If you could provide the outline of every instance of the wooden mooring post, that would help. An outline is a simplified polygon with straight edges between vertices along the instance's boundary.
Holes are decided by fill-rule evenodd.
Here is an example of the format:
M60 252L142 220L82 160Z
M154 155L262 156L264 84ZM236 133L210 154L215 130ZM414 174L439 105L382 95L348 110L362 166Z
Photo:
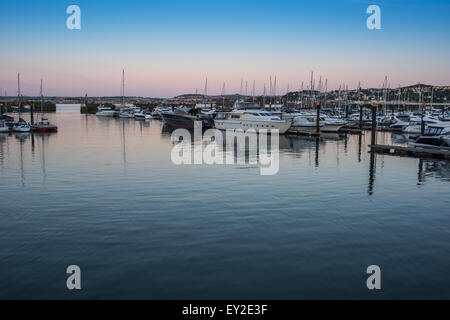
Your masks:
M319 135L320 135L320 109L321 105L320 101L318 102L317 102L316 106L317 110L316 123L316 134Z
M424 113L426 105L424 101L422 104L421 115L421 134L423 135L425 130Z
M34 125L34 103L32 103L30 109L30 124L33 125Z
M377 124L376 117L377 108L377 104L375 101L372 105L372 118L371 135L371 145L376 145L376 128Z
M359 121L359 130L363 131L362 130L363 126L363 104L361 103L359 107L360 107L359 110L360 108L359 112L360 110Z

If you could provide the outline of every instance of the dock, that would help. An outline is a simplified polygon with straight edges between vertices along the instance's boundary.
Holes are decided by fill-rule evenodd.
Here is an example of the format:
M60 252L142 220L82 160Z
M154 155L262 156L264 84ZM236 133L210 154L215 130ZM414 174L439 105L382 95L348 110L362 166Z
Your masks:
M415 147L408 147L398 146L382 145L377 144L375 145L369 145L371 152L378 153L388 154L400 156L406 156L424 158L432 158L450 160L450 151L446 150L438 149L425 148Z

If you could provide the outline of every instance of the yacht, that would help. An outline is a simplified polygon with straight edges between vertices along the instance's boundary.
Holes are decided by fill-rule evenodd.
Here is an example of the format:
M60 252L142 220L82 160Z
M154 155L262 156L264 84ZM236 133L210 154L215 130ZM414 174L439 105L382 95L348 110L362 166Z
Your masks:
M450 125L446 124L438 124L434 125L429 125L425 131L423 135L418 136L416 139L408 143L409 146L415 147L428 148L442 150L450 150Z
M116 112L112 108L103 106L104 105L100 105L98 108L98 113L97 111L96 116L109 117L114 117Z
M171 108L162 105L158 105L155 109L153 109L151 116L155 119L161 120L162 118L161 113L163 112L167 112L171 111Z
M134 116L135 120L148 120L152 119L152 115L150 111L139 111L141 112L134 113Z
M418 137L421 133L421 131L422 121L420 117L412 117L411 120L408 125L403 129L403 133L410 137L410 138L414 138ZM440 123L442 122L433 118L425 116L423 120L425 124L425 129L427 129L429 125L435 125Z
M215 126L218 129L225 130L229 129L233 130L240 129L244 130L253 129L257 132L261 129L265 129L269 132L275 129L279 130L279 134L284 134L291 126L291 120L282 120L277 116L273 115L269 112L257 109L251 110L234 110L228 113L221 113L217 114L214 120Z
M316 116L310 115L302 115L294 118L290 129L289 132L294 133L315 133L317 130ZM323 130L324 126L324 122L319 122L320 131L321 130Z
M121 108L120 108L118 116L121 118L134 118L134 109L129 107L123 107Z
M337 132L348 123L347 121L336 118L329 117L328 115L321 115L319 119L321 124L322 122L323 126L322 128L321 126L321 131L326 132L332 132L336 133Z
M250 109L252 110L259 109L259 104L252 102L247 102L240 100L238 100L234 102L233 107L234 110L241 110Z
M209 128L213 127L214 123L211 117L204 115L200 114L194 115L190 114L181 108L174 108L174 111L170 111L160 112L165 125L167 125L171 127L176 128L194 129L194 123L197 121L202 121L202 128Z

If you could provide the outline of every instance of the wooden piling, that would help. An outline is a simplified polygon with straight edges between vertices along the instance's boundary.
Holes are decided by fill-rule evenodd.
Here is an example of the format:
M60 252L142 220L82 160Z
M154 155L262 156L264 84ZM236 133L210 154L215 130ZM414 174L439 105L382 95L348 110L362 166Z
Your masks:
M362 130L363 124L363 105L361 102L360 106L360 110L359 125L359 130L363 131Z
M371 145L376 145L376 129L377 123L376 118L377 104L378 103L374 102L371 109L372 109L372 119L371 136Z
M33 125L34 125L34 103L32 103L30 109L30 124Z
M426 104L425 103L425 102L422 103L421 118L421 134L423 135L425 130L424 113Z
M317 105L317 109L316 124L316 134L319 135L320 135L320 102L317 102L316 107Z

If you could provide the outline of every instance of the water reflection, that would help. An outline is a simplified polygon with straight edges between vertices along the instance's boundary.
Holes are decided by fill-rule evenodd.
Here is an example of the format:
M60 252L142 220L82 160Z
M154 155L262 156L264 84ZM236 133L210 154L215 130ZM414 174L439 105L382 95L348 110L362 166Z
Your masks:
M431 178L438 179L444 181L450 181L450 163L447 161L427 160L423 159L419 159L418 168L418 185L421 185L425 183L427 178Z
M305 162L310 166L315 168L345 165L352 161L356 163L368 162L368 180L367 193L372 196L375 191L375 182L377 174L377 165L382 172L386 160L391 157L372 154L367 152L367 145L365 133L356 135L350 134L323 133L320 137L289 135L279 135L279 146L280 156ZM120 119L73 115L74 119L78 118L82 125L82 130L77 132L78 136L89 137L88 141L101 137L108 140L105 150L116 145L120 151L115 157L123 164L123 168L127 170L129 150L135 150L136 136L147 139L148 135L153 135L152 139L156 139L163 144L172 144L171 137L174 129L165 125L160 121L136 121L132 119ZM9 141L17 141L17 147L13 145L19 154L16 159L17 167L20 172L20 181L24 188L26 184L27 168L27 153L31 154L32 162L35 162L35 156L40 155L39 159L43 180L47 179L47 170L46 159L48 146L51 142L50 134L24 133L0 134L0 164L3 169L7 160L13 157L9 148ZM414 159L417 163L417 185L422 185L430 178L446 181L450 181L450 164L445 161ZM244 163L248 164L259 157L260 145L255 149L249 149L247 145L238 144L233 150L235 163ZM379 133L379 142L401 144L406 141L403 135L387 133ZM224 157L227 151L226 134L223 137ZM62 132L54 134L56 138L64 134L65 128L61 127ZM203 148L216 141L203 141ZM267 146L267 152L271 153L270 137ZM195 144L195 136L191 133L191 142ZM25 147L30 140L30 149ZM133 156L138 156L138 152L132 152ZM170 150L166 155L170 157ZM114 160L108 160L110 164ZM13 161L8 165L14 165Z
M10 134L4 133L0 133L0 164L2 168L4 167L4 163L5 155L7 151L6 149L7 147L5 146L7 142L7 136Z
M370 153L369 173L368 193L369 195L373 195L374 191L374 185L376 174L376 154L373 152Z
M362 134L359 134L358 141L358 162L361 162L362 145Z
M22 187L25 187L25 178L24 159L24 149L23 151L25 140L30 137L30 133L29 132L23 133L17 133L15 132L14 134L15 138L19 140L20 161L20 169L21 183Z

